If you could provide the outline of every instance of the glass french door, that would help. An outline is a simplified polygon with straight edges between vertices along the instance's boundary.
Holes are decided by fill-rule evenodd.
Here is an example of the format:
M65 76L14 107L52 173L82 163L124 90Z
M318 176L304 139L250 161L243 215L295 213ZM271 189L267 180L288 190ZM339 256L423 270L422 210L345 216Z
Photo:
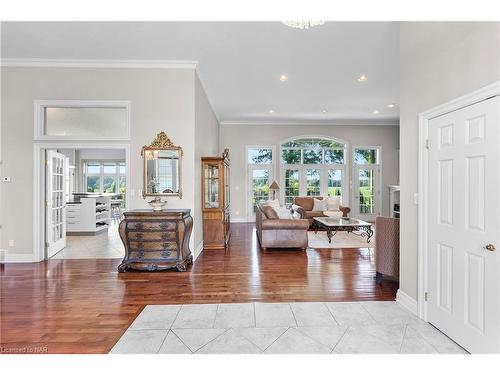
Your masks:
M345 175L343 167L323 166L308 166L297 165L293 166L287 166L282 169L282 175L281 184L284 186L282 195L285 203L294 203L294 198L298 196L340 196L344 199L347 198L343 195L347 192L343 188L345 185Z
M354 212L357 218L364 220L374 221L376 217L380 215L380 170L378 165L356 165L354 175Z
M269 191L269 187L273 181L272 168L271 166L257 165L248 165L248 179L249 177L248 186L248 221L255 221L255 214L257 205L260 201L272 198Z
M306 195L309 196L320 196L321 194L321 170L319 169L313 168L309 168L305 170L306 180L305 178L306 186Z
M66 199L65 195L66 179L66 159L65 155L50 150L47 151L46 172L46 240L47 258L51 257L66 247Z

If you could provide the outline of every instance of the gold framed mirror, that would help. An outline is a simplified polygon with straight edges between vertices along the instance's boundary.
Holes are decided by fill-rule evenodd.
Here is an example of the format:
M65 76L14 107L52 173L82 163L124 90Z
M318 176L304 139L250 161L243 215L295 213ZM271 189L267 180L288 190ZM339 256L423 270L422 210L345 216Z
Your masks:
M182 198L182 165L183 151L181 147L174 145L165 132L161 131L156 137L150 145L142 147L141 155L143 159L143 198L148 197L177 196Z

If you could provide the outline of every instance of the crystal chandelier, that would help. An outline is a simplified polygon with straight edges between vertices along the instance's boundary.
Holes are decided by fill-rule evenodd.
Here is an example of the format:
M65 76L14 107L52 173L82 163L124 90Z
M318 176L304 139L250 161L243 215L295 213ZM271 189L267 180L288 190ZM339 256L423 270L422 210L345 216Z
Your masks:
M282 21L282 23L289 27L303 29L308 29L317 26L322 25L326 22L324 21Z

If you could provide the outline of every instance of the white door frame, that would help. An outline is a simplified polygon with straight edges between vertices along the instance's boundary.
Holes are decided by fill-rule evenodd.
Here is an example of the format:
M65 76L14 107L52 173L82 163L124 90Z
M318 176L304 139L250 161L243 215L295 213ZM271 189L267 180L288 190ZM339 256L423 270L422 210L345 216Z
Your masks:
M45 208L44 204L45 198L45 170L44 166L45 150L50 149L62 149L66 148L87 149L125 149L126 177L126 202L130 202L130 143L114 143L92 142L67 142L61 141L55 142L35 142L33 145L33 153L34 157L33 162L33 262L39 262L46 259L45 242Z
M353 198L349 207L351 208L351 215L361 215L357 212L358 210L358 201L356 196L356 192L357 188L356 183L358 177L356 173L356 168L364 166L360 164L356 164L355 159L355 149L377 149L377 164L369 164L365 165L369 168L375 166L378 170L377 192L376 197L378 201L376 204L377 212L373 214L368 214L376 217L382 215L383 211L382 176L383 171L382 164L382 146L366 145L353 145L351 149L351 158L352 162L351 169L351 175L352 177L350 182L351 186L351 195Z
M245 162L245 207L243 212L245 213L245 218L242 220L245 222L252 222L251 218L250 201L249 203L250 191L249 186L250 174L250 170L254 165L259 166L271 166L271 173L269 177L272 181L276 181L276 155L275 151L276 149L274 145L246 145L244 158ZM248 153L249 149L271 149L272 153L272 162L269 164L249 164L248 159Z
M247 222L255 222L256 219L253 211L252 200L252 191L250 188L250 183L253 177L253 170L268 170L269 174L268 178L269 180L269 186L274 181L274 177L275 173L273 164L247 164L247 180L246 185L247 185L246 189L247 195L246 200ZM269 199L272 199L271 191L269 191ZM276 196L279 198L279 195Z
M425 294L427 290L428 283L427 276L427 267L428 251L427 247L428 239L428 221L426 220L428 213L428 154L427 145L429 122L433 118L474 104L495 96L500 95L500 81L494 83L430 109L419 114L418 119L419 138L418 139L418 246L418 296L417 294L418 316L427 322L427 305L425 301Z

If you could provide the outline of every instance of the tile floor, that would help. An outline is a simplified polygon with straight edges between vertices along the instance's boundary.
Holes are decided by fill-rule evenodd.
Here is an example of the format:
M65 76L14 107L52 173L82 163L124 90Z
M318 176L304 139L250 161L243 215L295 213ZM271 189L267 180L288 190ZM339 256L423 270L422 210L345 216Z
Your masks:
M114 221L108 229L109 230L93 236L67 236L67 246L62 250L53 256L51 259L92 259L115 258L123 258L124 254L124 248L118 234L118 223Z
M179 354L204 353L209 354L255 354L259 353L280 354L332 354L355 353L361 354L384 353L427 354L436 353L457 354L467 352L431 325L420 320L394 302L313 302L309 303L251 303L172 305L148 305L141 313L113 348L110 353L146 353Z

